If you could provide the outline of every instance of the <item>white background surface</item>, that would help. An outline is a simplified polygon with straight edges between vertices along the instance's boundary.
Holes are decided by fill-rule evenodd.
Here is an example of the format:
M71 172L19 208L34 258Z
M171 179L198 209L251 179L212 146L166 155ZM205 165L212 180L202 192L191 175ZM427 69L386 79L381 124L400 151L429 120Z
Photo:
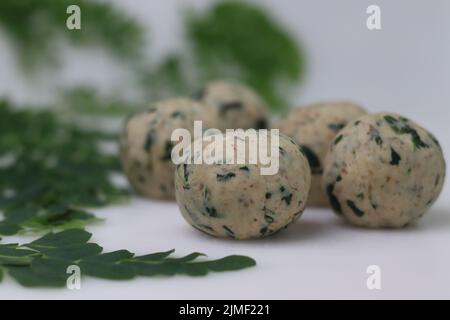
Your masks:
M233 254L249 255L257 261L257 267L241 271L210 275L204 278L175 277L171 278L143 278L121 282L106 281L89 278L82 282L82 290L23 289L7 277L0 286L0 298L95 298L210 299L357 298L450 298L450 193L448 179L439 200L416 225L402 230L365 230L348 226L328 210L307 209L302 218L285 231L264 240L243 241L219 240L199 233L184 222L175 204L136 199L126 204L96 211L107 220L102 224L87 228L94 233L93 239L107 250L126 249L140 254L176 248L179 255L197 251L206 252L211 259ZM389 110L404 114L432 131L439 139L447 156L450 149L448 127L450 112L450 1L323 1L266 0L261 2L295 34L306 50L308 61L308 72L294 99L300 103L328 99L353 99L373 111ZM63 72L48 75L48 82L34 83L15 73L14 54L0 34L0 94L6 94L18 101L39 101L47 99L56 83L61 82L71 84L83 82L93 83L106 90L114 89L127 79L126 71L114 67L100 52L67 51ZM180 6L191 3L200 8L209 1L174 1L114 0L117 4L134 15L151 30L151 56L158 57L176 47L181 32L179 18ZM368 31L365 25L366 9L369 4L380 4L382 17L382 31ZM366 267L372 264L380 265L382 274L382 290L373 291L366 289ZM26 240L24 238L6 238L5 242Z

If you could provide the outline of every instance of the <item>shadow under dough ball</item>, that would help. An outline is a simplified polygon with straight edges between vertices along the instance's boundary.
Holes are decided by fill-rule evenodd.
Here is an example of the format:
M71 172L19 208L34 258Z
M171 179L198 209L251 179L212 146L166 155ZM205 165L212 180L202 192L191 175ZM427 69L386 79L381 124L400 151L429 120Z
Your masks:
M445 162L440 145L433 135L413 121L394 113L377 113L361 117L340 131L331 146L325 162L323 185L324 189L335 212L345 218L349 223L359 226L373 228L379 228L388 227L397 228L405 226L421 217L430 207L438 197L442 189L445 176Z
M286 116L272 127L279 128L281 132L293 138L304 150L312 170L311 188L307 206L328 206L328 200L321 187L323 168L323 164L330 144L336 135L346 124L359 117L367 113L363 108L353 103L347 102L325 102L313 104L308 106L295 108L286 115Z
M188 129L192 133L195 120L202 120L204 129L212 126L210 114L205 113L204 106L194 100L182 98L174 98L151 104L147 109L130 117L127 121L120 137L120 156L123 169L132 187L140 194L149 198L171 200L175 199L174 186L174 174L175 166L171 159L172 147L177 143L170 140L173 130L180 128Z
M218 164L182 164L177 166L175 177L176 199L182 214L186 221L198 230L217 237L227 237L237 239L244 239L265 237L287 226L298 218L304 210L310 186L310 170L308 162L300 147L291 139L283 135L278 135L280 148L278 173L271 175L261 175L261 162L251 164ZM231 141L233 148L236 152L236 141Z

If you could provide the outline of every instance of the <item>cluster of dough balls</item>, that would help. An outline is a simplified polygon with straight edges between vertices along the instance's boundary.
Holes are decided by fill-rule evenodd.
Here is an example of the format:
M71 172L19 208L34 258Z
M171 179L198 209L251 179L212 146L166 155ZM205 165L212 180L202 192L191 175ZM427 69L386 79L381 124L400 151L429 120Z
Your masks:
M312 174L311 186L308 201L308 206L328 206L328 199L322 189L321 183L325 158L331 142L339 131L351 121L367 113L362 107L350 102L326 102L309 105L304 107L295 108L275 124L273 128L279 128L281 132L293 138L303 149L308 159L311 168Z
M409 119L393 113L377 113L361 117L344 128L338 134L330 145L330 150L325 160L323 185L333 210L352 224L365 227L375 228L390 227L397 228L405 226L421 217L437 198L442 190L445 176L445 162L441 148L437 140L432 134Z
M120 156L123 169L133 189L143 196L156 199L171 200L175 199L174 184L174 174L175 166L171 160L171 151L175 143L171 141L171 135L174 129L181 128L187 129L193 134L194 120L202 120L203 130L210 128L217 128L221 130L242 128L243 129L265 127L268 121L268 109L261 99L249 88L244 85L222 81L214 81L207 85L190 98L174 98L151 104L147 109L130 117L126 122L120 138Z
M124 171L134 189L139 193L150 198L176 200L185 219L197 229L214 236L243 239L267 236L287 226L300 216L306 206L329 206L351 224L371 228L402 227L420 218L440 195L445 177L445 161L439 143L433 135L409 119L393 113L368 114L364 108L349 102L327 102L294 109L272 127L279 129L279 171L273 175L261 175L261 163L228 164L224 161L213 164L183 164L175 166L171 158L172 146L171 135L174 129L184 128L193 133L194 120L203 120L203 129L216 128L222 132L217 134L226 140L225 129L259 129L268 127L269 114L268 109L260 97L243 85L216 80L208 84L189 98L170 99L153 104L143 111L130 117L126 123L120 139L120 154Z
M287 226L303 213L309 191L311 177L309 164L301 148L290 138L281 134L275 137L279 139L279 171L273 175L262 175L260 170L262 165L259 161L255 164L249 163L247 155L245 163L239 164L228 164L224 161L219 161L215 164L206 164L211 153L204 154L204 164L181 164L177 166L175 177L176 199L183 216L187 222L197 229L211 235L239 239L255 238L267 236ZM224 143L230 143L236 154L238 151L235 136L223 136ZM204 143L204 148L209 144Z

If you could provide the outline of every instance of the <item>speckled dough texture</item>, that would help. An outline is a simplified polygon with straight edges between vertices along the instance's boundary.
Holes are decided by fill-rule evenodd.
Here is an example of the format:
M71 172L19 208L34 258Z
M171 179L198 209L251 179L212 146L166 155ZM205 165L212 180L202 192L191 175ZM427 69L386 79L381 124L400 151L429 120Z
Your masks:
M278 173L274 175L260 175L261 164L184 164L177 166L175 177L176 199L183 216L187 222L197 229L213 236L240 239L258 238L270 235L291 223L302 214L305 207L310 184L310 169L307 160L300 147L290 138L280 135L280 164Z
M321 186L323 169L323 165L329 146L336 134L349 122L367 113L362 107L350 102L325 102L310 105L303 107L295 108L273 126L275 128L279 128L281 132L293 138L304 150L308 158L312 171L311 188L308 200L308 206L328 206L328 200Z
M212 110L215 117L216 128L223 131L227 129L239 129L237 128L247 129L252 128L257 129L266 128L268 124L269 113L267 107L261 98L251 89L241 84L223 81L213 81L194 93L193 98L203 103Z
M193 100L181 98L175 98L152 104L143 112L133 115L126 123L120 138L120 156L124 172L133 188L141 195L151 198L170 200L175 199L174 188L174 176L175 166L171 160L171 151L175 142L171 142L171 134L175 128L185 128L192 132L195 120L202 120L204 129L212 126L211 118L209 114L205 112L204 106Z
M378 113L361 117L340 131L331 146L325 162L323 185L335 212L342 216L352 224L364 227L375 228L391 227L396 228L403 227L421 217L429 208L438 197L442 189L445 176L445 162L442 151L436 138L429 132L412 121L396 114L390 113Z

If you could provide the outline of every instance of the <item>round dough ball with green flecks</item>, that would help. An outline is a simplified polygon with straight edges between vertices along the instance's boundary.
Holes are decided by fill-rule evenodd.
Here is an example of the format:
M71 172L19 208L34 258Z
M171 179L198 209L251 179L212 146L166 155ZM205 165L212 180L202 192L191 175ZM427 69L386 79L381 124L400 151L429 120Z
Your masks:
M442 189L445 176L445 162L442 151L436 138L426 130L414 122L397 114L389 113L379 113L364 116L345 127L337 136L331 146L325 162L323 185L334 211L343 217L352 224L364 227L375 228L391 227L396 228L403 227L421 217L429 208L438 197Z
M235 129L239 128L246 129L252 128L257 129L268 128L269 111L263 100L251 89L241 84L223 81L213 81L208 84L193 94L193 98L203 103L212 110L216 120L216 128L223 131L227 129Z
M281 132L293 138L303 149L308 158L312 173L311 188L308 203L309 206L328 206L328 200L322 189L321 184L323 169L323 165L328 149L329 145L338 132L350 121L367 113L363 108L353 103L347 102L328 102L313 104L305 107L295 108L277 123L272 127L279 128Z
M194 100L183 98L174 98L151 104L147 109L130 117L127 121L120 138L120 156L123 169L131 185L139 194L151 198L170 200L174 198L174 174L175 166L171 159L172 147L177 143L171 141L171 135L174 129L181 128L189 129L192 134L194 120L203 120L203 129L209 128L213 125L210 114L205 113L204 106Z
M227 161L217 161L213 164L182 164L177 166L175 177L176 199L184 219L195 228L213 236L241 239L257 238L267 236L287 226L303 213L309 191L311 174L308 162L300 147L289 137L282 135L277 135L279 139L279 165L277 173L273 175L261 175L262 162L248 161L248 156L244 164L222 164ZM229 141L236 153L236 144L232 137L223 139ZM205 160L212 156L204 155Z

